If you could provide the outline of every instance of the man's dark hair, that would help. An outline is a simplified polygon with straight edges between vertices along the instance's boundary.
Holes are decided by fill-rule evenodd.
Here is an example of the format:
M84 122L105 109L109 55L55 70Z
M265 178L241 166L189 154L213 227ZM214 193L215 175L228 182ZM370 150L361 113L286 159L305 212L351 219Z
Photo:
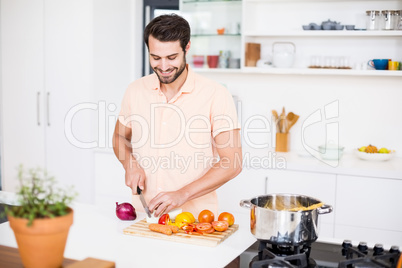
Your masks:
M151 35L158 40L162 42L179 41L181 46L184 52L186 46L190 40L190 28L189 24L185 19L180 16L176 14L169 14L165 15L162 15L155 18L147 25L144 31L144 40L149 50L149 46L148 44L149 40L149 36Z

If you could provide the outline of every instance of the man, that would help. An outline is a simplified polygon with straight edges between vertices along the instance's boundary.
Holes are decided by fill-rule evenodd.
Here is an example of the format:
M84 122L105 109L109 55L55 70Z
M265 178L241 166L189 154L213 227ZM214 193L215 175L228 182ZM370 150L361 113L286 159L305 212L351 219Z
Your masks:
M217 215L218 211L217 197L215 190L240 173L242 168L242 156L239 125L233 100L228 90L221 85L194 73L186 63L186 55L190 48L190 28L188 22L180 16L172 14L156 17L145 27L144 40L148 48L150 64L155 73L138 79L129 85L123 99L119 119L116 124L113 138L115 154L125 169L125 184L132 189L134 206L137 210L144 211L136 193L137 186L142 189L151 213L157 216L176 208L193 213L196 218L203 209L209 209Z

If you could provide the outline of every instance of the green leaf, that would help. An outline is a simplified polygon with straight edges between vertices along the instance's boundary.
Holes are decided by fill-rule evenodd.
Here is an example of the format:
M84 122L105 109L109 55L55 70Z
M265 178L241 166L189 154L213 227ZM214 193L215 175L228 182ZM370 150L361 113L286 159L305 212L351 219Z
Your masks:
M68 188L60 188L56 186L56 179L48 175L47 171L39 168L25 170L21 164L18 169L18 178L20 183L20 187L17 193L21 206L13 207L6 212L6 213L15 217L19 217L28 219L28 226L32 225L33 220L37 218L43 218L48 217L52 218L67 214L68 207L77 196L78 194L74 191L72 186Z

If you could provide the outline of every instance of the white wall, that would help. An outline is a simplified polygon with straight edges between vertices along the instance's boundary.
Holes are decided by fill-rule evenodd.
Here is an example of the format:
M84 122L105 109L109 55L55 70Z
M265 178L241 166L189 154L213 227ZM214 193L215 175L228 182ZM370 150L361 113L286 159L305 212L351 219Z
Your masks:
M142 76L142 34L143 30L142 21L142 1L134 0L95 0L94 5L94 18L95 22L94 29L94 84L95 92L94 101L98 106L98 118L94 124L98 137L99 146L94 152L94 162L95 182L91 190L95 192L94 204L105 205L117 202L130 202L131 192L124 182L124 169L114 155L112 148L112 136L124 93L129 83Z
M98 121L94 122L96 131L98 135L99 149L105 149L111 151L112 147L111 143L112 135L119 111L123 95L129 83L141 77L142 47L142 1L130 0L119 1L107 0L98 0L94 2L94 87L95 91L94 102L98 104Z
M398 117L402 116L402 77L337 76L291 75L243 74L224 74L211 72L203 74L226 85L233 94L238 96L242 106L241 120L243 128L246 121L256 115L262 115L271 123L271 110L276 109L279 113L284 105L287 112L291 111L300 115L300 119L291 130L291 151L303 150L301 139L301 131L304 120L316 111L335 101L339 101L339 117L312 125L305 130L306 144L312 147L325 143L325 123L339 122L339 142L344 146L346 151L369 144L395 149L401 157L402 145L402 120ZM269 143L272 148L271 133L256 133L248 135L252 143L258 144ZM261 153L267 149L253 149L255 146L246 143L243 135L244 152ZM265 127L260 121L255 120L251 127L260 128Z

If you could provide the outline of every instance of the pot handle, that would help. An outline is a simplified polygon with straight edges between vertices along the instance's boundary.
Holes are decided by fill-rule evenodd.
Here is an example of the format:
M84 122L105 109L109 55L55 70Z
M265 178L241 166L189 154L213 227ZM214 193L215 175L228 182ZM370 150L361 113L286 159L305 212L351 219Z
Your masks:
M246 208L250 208L251 210L252 205L250 201L251 200L241 200L240 202L240 206Z
M324 214L331 213L333 209L334 208L330 205L325 204L321 206L322 207L317 208L318 214Z

